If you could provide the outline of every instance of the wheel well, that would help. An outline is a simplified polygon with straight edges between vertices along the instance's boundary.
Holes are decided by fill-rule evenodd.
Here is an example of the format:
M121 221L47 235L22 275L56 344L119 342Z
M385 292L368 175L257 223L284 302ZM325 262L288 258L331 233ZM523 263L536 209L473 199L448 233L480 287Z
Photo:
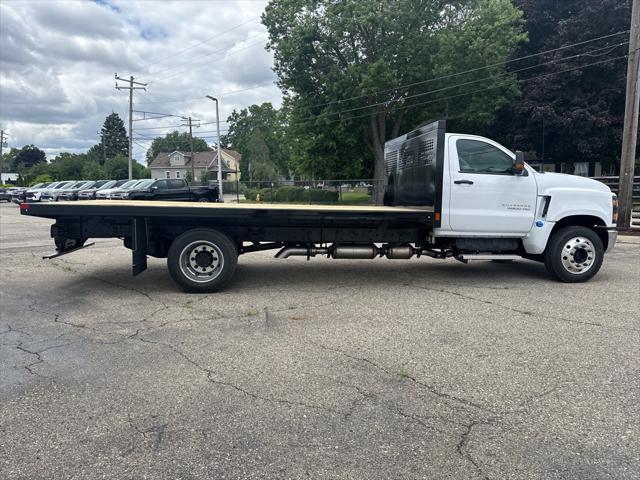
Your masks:
M598 235L602 242L605 250L606 251L608 247L608 236L606 228L606 223L599 217L587 215L576 215L566 217L557 222L556 223L551 233L552 234L559 229L568 226L582 226L591 229Z

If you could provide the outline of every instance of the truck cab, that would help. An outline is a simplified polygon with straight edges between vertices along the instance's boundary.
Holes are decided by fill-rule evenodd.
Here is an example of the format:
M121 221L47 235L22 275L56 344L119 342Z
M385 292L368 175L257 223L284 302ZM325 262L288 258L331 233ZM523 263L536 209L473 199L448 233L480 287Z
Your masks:
M543 261L555 276L565 281L575 281L597 271L605 251L616 242L617 198L606 185L592 179L557 173L539 173L524 162L521 152L512 152L493 140L480 136L445 132L444 120L421 127L386 144L385 155L389 186L385 195L386 203L394 206L425 205L434 207L436 221L431 236L432 242L450 247L467 258L513 253L524 257ZM563 253L549 254L559 243L563 244Z

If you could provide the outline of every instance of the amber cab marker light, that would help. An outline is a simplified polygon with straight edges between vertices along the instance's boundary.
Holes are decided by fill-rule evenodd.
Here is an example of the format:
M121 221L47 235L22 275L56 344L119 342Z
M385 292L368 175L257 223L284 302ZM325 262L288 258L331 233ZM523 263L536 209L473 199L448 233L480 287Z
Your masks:
M435 219L436 221L440 221L441 220L441 216L440 212L436 212L435 215Z

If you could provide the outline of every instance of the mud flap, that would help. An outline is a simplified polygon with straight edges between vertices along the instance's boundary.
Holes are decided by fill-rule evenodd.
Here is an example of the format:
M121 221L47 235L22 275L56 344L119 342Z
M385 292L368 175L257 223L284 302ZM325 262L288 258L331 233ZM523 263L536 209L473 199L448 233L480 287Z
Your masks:
M133 219L132 230L132 269L133 277L141 273L147 269L147 247L148 243L146 218L142 217L137 217Z

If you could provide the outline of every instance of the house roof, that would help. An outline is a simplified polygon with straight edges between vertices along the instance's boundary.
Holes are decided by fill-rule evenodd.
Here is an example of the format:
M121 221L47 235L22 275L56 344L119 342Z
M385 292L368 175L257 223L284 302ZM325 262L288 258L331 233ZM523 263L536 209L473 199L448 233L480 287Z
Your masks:
M217 151L209 150L210 151L198 152L194 152L194 168L200 168L212 170L217 170L218 165L217 160ZM176 153L174 152L160 152L152 161L149 165L149 168L166 168L171 166L169 158L171 154ZM227 155L240 162L241 154L233 150L227 149L222 149L223 154L222 171L225 172L235 172L235 169L230 169L224 160L224 155ZM185 166L191 166L190 152L177 151L186 157Z

